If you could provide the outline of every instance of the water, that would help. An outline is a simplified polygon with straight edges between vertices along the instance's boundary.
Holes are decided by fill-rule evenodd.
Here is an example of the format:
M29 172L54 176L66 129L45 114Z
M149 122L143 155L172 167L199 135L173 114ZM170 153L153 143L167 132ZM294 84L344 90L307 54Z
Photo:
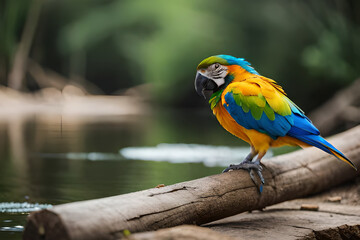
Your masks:
M220 127L212 115L193 112L170 113L166 112L157 112L150 115L140 116L90 116L82 117L51 115L0 116L0 239L20 239L29 212L54 205L76 201L105 197L152 188L160 184L168 185L219 173L231 162L238 162L249 152L249 147ZM4 206L8 206L6 212Z
M242 143L234 137L224 131L210 114L197 114L192 112L170 113L159 112L144 116L87 116L77 117L71 116L30 114L26 115L0 116L0 239L20 239L29 212L35 209L21 207L20 203L39 204L49 204L53 205L70 202L110 196L146 189L162 184L168 185L219 173L223 168L216 164L205 165L202 160L189 161L189 156L183 161L178 157L177 162L136 160L136 154L142 154L142 147L155 148L161 144L197 144L201 147L210 145L239 147ZM16 202L11 211L1 212L1 204ZM133 157L124 157L121 151L133 151Z

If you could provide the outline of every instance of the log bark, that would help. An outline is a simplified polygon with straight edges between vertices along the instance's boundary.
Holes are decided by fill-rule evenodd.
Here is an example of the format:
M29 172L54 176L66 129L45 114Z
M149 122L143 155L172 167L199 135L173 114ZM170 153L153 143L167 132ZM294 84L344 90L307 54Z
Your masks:
M319 211L305 210L300 210L303 202L296 200L294 201L289 201L269 207L264 211L256 211L256 212L241 214L211 223L204 226L221 234L226 235L238 240L263 240L274 239L289 240L312 239L316 240L321 239L360 239L360 207L330 203L315 203L319 206ZM148 240L152 238L147 239L141 238L143 233L134 233L132 240ZM151 232L154 236L157 231L148 232L148 237ZM342 238L338 236L344 235L347 236ZM164 235L165 229L162 229ZM329 234L327 238L325 234Z
M244 240L266 240L270 239L293 240L298 240L302 239L306 240L331 239L360 239L360 177L340 186L333 188L328 191L308 197L288 201L267 207L262 211L256 211L240 214L210 223L202 225L202 227L185 225L153 231L131 234L126 240L167 240L171 239L175 240L200 240L221 239ZM304 205L317 207L305 211Z
M265 168L263 172L266 182L262 195L260 194L246 171L235 171L203 178L160 188L156 188L128 194L100 199L72 203L56 206L51 209L35 212L29 215L23 239L120 239L126 231L135 232L148 231L185 224L203 224L247 211L261 209L270 205L320 192L354 178L360 173L355 171L350 166L315 148L308 148L262 161ZM360 125L329 140L359 167L360 163Z
M221 239L222 240L236 240L236 238L217 232L208 228L191 225L192 226L186 225L182 225L176 227L168 228L155 231L132 234L127 237L126 240L217 240Z

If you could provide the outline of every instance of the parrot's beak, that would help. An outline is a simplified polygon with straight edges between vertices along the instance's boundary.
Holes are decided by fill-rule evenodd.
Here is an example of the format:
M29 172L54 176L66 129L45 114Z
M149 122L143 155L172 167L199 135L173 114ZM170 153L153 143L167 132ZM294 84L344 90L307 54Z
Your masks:
M209 100L215 89L218 87L216 83L212 80L197 72L197 74L195 80L195 88L197 92L200 96L202 96L207 100Z

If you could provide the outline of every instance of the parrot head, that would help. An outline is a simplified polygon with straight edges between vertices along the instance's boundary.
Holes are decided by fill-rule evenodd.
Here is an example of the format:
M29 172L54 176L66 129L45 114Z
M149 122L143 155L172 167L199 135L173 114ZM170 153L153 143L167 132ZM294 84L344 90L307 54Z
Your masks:
M215 55L207 58L200 62L197 68L197 72L195 80L195 88L198 94L203 97L207 100L209 100L213 93L219 91L217 90L222 89L232 80L231 75L232 74L228 66L233 65L238 65L243 68L247 71L254 74L258 74L250 65L250 64L242 58L238 58L228 55Z

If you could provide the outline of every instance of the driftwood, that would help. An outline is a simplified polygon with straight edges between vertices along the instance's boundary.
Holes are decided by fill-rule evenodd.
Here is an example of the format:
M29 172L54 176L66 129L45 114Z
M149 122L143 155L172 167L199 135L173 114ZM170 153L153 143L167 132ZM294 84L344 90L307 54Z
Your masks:
M265 160L263 172L266 182L261 196L246 171L236 171L207 177L160 188L156 188L128 194L100 199L73 203L56 206L52 209L35 212L29 215L23 239L117 239L129 231L133 233L153 230L185 224L203 224L247 211L261 209L270 205L316 193L325 190L354 178L359 172L354 171L350 166L315 148L307 148L307 149ZM360 163L360 125L329 140L335 145L359 167Z
M310 113L309 116L316 126L319 128L320 132L326 136L336 131L342 131L338 129L348 129L360 123L360 78L359 78L346 88L342 89L335 94L333 98L332 98L326 102L321 106Z

